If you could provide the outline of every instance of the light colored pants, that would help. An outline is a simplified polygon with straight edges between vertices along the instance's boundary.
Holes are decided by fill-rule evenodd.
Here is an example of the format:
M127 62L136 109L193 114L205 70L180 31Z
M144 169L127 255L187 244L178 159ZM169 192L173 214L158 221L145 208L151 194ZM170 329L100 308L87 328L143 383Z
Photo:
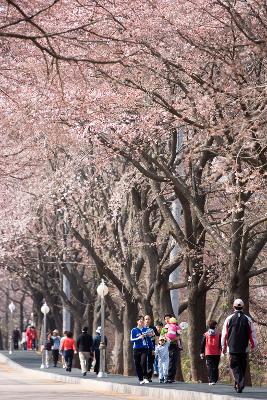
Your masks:
M163 361L159 360L158 363L159 375L159 379L163 379L163 377L166 381L168 377L169 360L165 361Z
M90 356L90 352L79 352L79 356L80 362L82 373L84 373L88 371L88 365Z

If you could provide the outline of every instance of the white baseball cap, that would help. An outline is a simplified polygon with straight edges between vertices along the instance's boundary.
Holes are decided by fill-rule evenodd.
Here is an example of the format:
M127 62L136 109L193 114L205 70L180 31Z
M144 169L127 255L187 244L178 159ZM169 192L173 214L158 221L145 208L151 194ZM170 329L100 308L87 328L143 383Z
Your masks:
M101 333L101 326L98 326L96 330L96 333Z
M243 308L244 306L244 301L243 303L242 299L235 299L234 304L233 302L233 307L238 308Z

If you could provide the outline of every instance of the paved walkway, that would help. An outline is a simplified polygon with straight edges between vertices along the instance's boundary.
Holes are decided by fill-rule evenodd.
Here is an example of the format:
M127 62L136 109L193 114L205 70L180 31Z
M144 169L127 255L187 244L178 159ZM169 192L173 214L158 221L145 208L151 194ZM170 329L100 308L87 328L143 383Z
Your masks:
M175 383L167 385L158 383L154 378L154 382L144 386L140 386L135 377L127 377L109 374L107 378L97 378L95 374L90 372L86 377L81 377L81 370L74 368L71 373L67 372L61 367L44 369L40 370L41 357L33 351L16 351L11 355L6 352L0 352L0 363L6 363L13 368L24 373L31 374L33 380L41 374L46 374L44 377L58 381L79 384L88 386L93 390L97 392L112 392L128 394L138 396L144 396L152 398L159 398L162 400L169 399L167 400L177 399L177 395L179 390L179 400L218 400L220 399L227 400L239 398L246 399L267 399L267 387L246 387L242 394L237 394L230 385L219 384L215 386L209 386L206 384Z
M0 396L1 400L53 400L57 399L72 400L110 400L114 397L112 393L95 393L88 387L70 383L60 382L56 382L52 379L43 379L48 375L46 374L39 373L39 377L32 379L31 374L15 373L13 368L0 363ZM116 395L116 400L136 400L138 399L123 394L121 395Z

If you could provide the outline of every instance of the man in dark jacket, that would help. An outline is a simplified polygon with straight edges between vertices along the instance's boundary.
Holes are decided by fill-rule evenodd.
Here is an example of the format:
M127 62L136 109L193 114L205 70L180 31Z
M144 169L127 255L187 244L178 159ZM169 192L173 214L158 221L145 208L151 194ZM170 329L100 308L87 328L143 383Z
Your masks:
M227 317L223 326L221 344L223 353L225 353L227 348L229 352L230 366L234 376L235 382L235 389L238 393L242 393L245 383L245 375L247 364L247 358L249 341L252 349L254 349L256 345L256 341L255 330L251 318L243 313L244 302L240 299L236 299L233 304L234 313Z
M13 342L14 350L18 350L19 346L19 342L21 339L21 334L19 328L16 328L13 332L12 336Z
M79 353L79 357L81 366L82 374L84 376L86 376L86 374L89 369L90 362L93 357L93 341L92 337L88 332L88 327L84 327L80 336L78 337L77 342L77 349Z
M101 326L99 326L96 330L96 334L93 339L93 347L95 355L95 361L94 372L98 375L100 367L100 351L99 347L101 342ZM105 346L107 346L107 339L105 335Z

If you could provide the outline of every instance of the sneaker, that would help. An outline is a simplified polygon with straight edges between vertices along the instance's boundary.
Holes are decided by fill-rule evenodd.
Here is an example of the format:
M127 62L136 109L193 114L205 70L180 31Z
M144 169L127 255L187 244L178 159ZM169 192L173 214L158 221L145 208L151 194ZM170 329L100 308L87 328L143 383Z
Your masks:
M148 379L148 380L151 384L153 382L152 379Z
M164 378L160 379L159 378L159 383L164 383Z
M140 386L141 385L145 384L145 381L143 380L141 381L139 381Z
M212 386L217 384L215 382L211 382L210 385Z
M147 384L150 382L148 379L144 379L143 381L146 385Z
M81 376L86 376L86 372L85 372L81 374L83 375Z
M168 378L165 382L165 384L170 384L174 382L172 380L168 380Z

